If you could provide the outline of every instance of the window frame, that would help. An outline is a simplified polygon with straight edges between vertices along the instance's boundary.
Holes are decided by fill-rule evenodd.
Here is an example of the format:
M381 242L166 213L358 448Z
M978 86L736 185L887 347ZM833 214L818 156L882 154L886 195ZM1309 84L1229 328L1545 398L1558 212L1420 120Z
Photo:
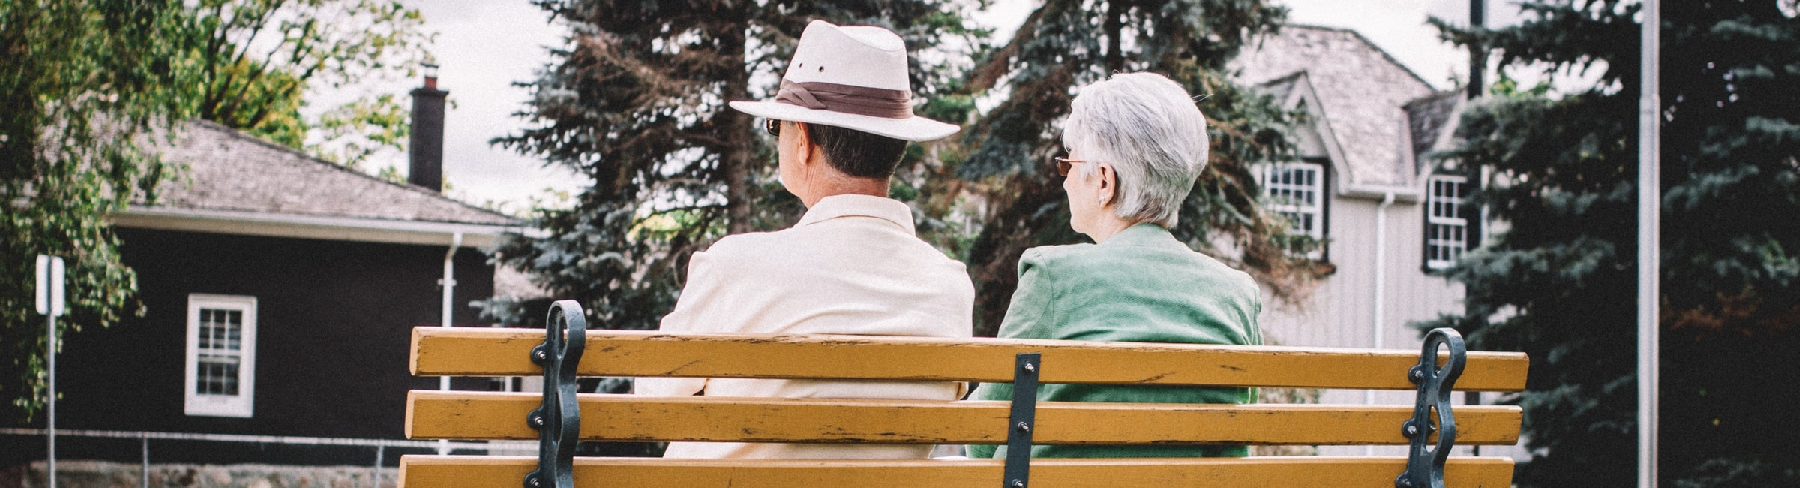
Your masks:
M254 405L258 300L254 296L231 295L189 294L186 312L186 343L184 363L184 413L189 416L232 417L248 418L253 415ZM200 352L201 309L239 311L241 315L239 340L237 377L238 393L234 395L201 394L198 390L198 380Z
M1292 161L1264 163L1256 166L1255 175L1261 193L1259 197L1264 203L1266 211L1278 213L1311 213L1314 218L1314 226L1305 234L1320 242L1319 248L1303 256L1319 261L1327 261L1329 244L1326 240L1330 234L1329 224L1331 193L1329 160L1321 158L1302 158ZM1302 168L1313 171L1315 176L1310 189L1317 200L1311 206L1293 205L1275 200L1271 195L1270 180L1274 172L1289 168Z
M1475 247L1472 243L1477 230L1471 214L1473 207L1469 201L1473 189L1468 176L1451 174L1435 174L1428 177L1425 190L1423 248L1423 267L1429 273L1441 273L1453 267L1464 255ZM1439 227L1460 226L1462 233L1459 249L1454 252L1455 257L1445 260L1434 253L1435 249L1446 248L1455 241L1436 238ZM1440 199L1451 198L1438 193L1438 183L1452 180L1462 189L1450 204L1455 206L1447 216L1438 211Z

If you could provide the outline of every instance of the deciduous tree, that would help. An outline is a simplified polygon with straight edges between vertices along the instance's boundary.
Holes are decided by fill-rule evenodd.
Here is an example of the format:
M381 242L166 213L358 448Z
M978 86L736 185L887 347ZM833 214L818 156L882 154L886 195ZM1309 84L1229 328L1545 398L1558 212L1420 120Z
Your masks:
M135 274L119 262L118 240L104 216L123 208L134 194L150 191L163 172L161 163L141 152L137 141L163 121L161 109L173 93L158 81L170 58L160 36L178 22L178 3L149 0L97 0L81 2L46 0L0 0L0 81L0 208L0 340L0 411L7 422L28 420L46 401L46 323L35 311L35 255L59 255L66 260L67 315L57 321L58 332L107 327L141 311L135 298Z

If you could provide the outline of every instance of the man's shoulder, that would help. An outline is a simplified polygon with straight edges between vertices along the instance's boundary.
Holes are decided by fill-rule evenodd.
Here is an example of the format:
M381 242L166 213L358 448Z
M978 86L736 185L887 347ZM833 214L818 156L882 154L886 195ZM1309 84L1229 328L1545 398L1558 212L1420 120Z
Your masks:
M796 233L791 229L781 229L783 230L734 234L723 237L711 244L703 253L714 259L748 258L767 259L770 253L791 253L808 245L806 238Z

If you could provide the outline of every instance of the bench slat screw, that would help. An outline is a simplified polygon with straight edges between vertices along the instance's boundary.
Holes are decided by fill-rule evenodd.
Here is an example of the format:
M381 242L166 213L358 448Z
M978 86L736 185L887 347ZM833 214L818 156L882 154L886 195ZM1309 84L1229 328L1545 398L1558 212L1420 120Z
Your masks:
M1010 486L1017 488L1024 488L1026 485L1024 481L1016 479L1012 481Z
M1023 367L1027 372L1034 372L1036 369L1035 365L1030 363L1026 363Z
M1019 422L1016 426L1018 430L1023 431L1021 432L1026 432L1030 431L1030 425L1024 422Z

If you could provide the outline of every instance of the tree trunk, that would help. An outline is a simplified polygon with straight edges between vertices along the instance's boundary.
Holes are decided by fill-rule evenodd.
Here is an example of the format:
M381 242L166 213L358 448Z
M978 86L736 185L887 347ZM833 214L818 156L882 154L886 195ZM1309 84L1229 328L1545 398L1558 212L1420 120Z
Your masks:
M726 146L720 156L721 169L726 185L727 230L730 235L754 231L752 220L751 167L754 146L751 116L726 107L720 117L720 126ZM729 66L745 67L747 21L729 24L721 36L721 48ZM749 100L749 73L743 68L732 71L725 83L725 100Z
M1108 49L1105 55L1106 76L1110 76L1125 71L1121 42L1121 38L1123 27L1123 19L1126 7L1118 0L1108 1L1108 9L1104 23L1104 33L1108 39Z

